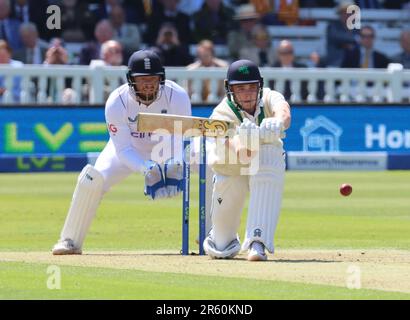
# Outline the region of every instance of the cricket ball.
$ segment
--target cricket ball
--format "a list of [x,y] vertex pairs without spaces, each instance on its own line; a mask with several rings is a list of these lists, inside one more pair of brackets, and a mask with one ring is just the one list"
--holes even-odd
[[347,183],[340,185],[340,191],[341,195],[345,196],[349,196],[352,192],[352,186],[349,184],[345,184]]

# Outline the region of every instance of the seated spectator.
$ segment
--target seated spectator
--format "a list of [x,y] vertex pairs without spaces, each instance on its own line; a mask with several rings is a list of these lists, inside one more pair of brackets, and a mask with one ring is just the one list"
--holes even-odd
[[149,44],[154,44],[157,38],[159,30],[162,24],[166,22],[171,23],[174,25],[178,32],[179,38],[181,43],[187,45],[192,42],[191,35],[190,24],[190,20],[189,16],[181,12],[178,7],[179,0],[160,0],[160,6],[159,10],[153,12],[153,13],[148,20],[147,25],[147,30],[145,36],[145,41]]
[[410,69],[410,30],[403,30],[401,34],[400,39],[401,49],[402,47],[403,51],[392,59],[393,61],[394,62],[402,64],[405,69]]
[[155,47],[151,48],[160,56],[164,66],[186,66],[192,62],[192,57],[190,56],[188,47],[180,44],[178,34],[176,29],[172,24],[164,23],[159,32]]
[[254,26],[251,33],[252,40],[252,44],[249,46],[241,49],[240,54],[240,59],[247,59],[252,61],[256,63],[260,67],[266,67],[270,66],[274,64],[275,58],[275,52],[271,46],[271,38],[265,26],[259,24]]
[[[19,61],[11,59],[12,55],[12,50],[8,43],[4,40],[0,40],[0,65],[8,65],[12,67],[22,67],[23,63]],[[20,102],[21,84],[21,77],[14,77],[13,79],[12,88],[10,93],[12,96],[12,101],[16,103]],[[3,102],[3,97],[7,94],[7,90],[4,76],[0,76],[0,102]]]
[[128,61],[129,56],[134,52],[140,48],[141,42],[141,38],[140,31],[137,25],[126,22],[124,9],[119,5],[112,6],[110,17],[110,21],[113,27],[114,31],[114,39],[121,43],[122,47],[124,51],[124,60]]
[[89,65],[90,61],[94,59],[98,59],[101,56],[100,51],[102,43],[109,40],[113,39],[114,35],[114,30],[109,20],[102,20],[97,23],[94,31],[94,35],[96,39],[96,41],[89,42],[81,51],[80,58],[80,64],[85,65]]
[[[255,7],[256,11],[260,16],[260,23],[264,24],[265,25],[279,25],[284,23],[280,21],[279,22],[277,12],[278,14],[280,4],[280,0],[250,0],[249,2]],[[276,6],[276,11],[275,9]]]
[[[285,68],[289,69],[294,68],[305,68],[306,66],[302,64],[295,61],[295,58],[293,44],[288,40],[282,40],[279,44],[277,51],[278,61],[274,63],[273,67],[280,68]],[[292,94],[291,87],[291,82],[288,80],[286,80],[283,94],[286,100],[290,99]],[[307,96],[308,96],[307,83],[306,81],[301,81],[301,91],[300,93],[302,100],[306,100]]]
[[297,24],[299,19],[299,0],[281,0],[277,1],[277,17],[279,21],[288,26]]
[[102,64],[98,63],[99,65],[110,66],[122,66],[123,64],[123,48],[120,42],[119,42],[115,40],[109,40],[105,42],[104,42],[101,47],[101,55],[100,60],[92,60],[90,64],[91,65],[95,64],[97,61],[101,61],[101,63]]
[[348,1],[346,2],[342,2],[337,8],[337,12],[339,16],[338,20],[329,22],[327,29],[327,49],[328,65],[332,67],[340,67],[343,61],[344,53],[345,50],[350,50],[354,48],[356,44],[357,29],[349,30],[347,26],[347,20],[349,16],[347,13],[347,9],[349,5],[353,5],[353,2]]
[[[123,66],[123,49],[121,43],[115,40],[108,40],[102,44],[101,49],[101,55],[100,59],[92,60],[89,67],[110,66]],[[109,95],[112,91],[112,87],[118,87],[124,83],[124,79],[121,77],[119,77],[115,85],[111,86],[109,81],[105,78],[104,85],[104,100],[108,99]],[[83,95],[82,100],[89,101],[89,95],[92,94],[90,83],[86,82],[83,86]]]
[[[225,61],[215,57],[214,48],[212,41],[208,40],[202,40],[197,46],[197,60],[193,63],[187,66],[187,70],[192,70],[200,68],[215,67],[227,68],[229,64]],[[204,80],[202,84],[201,97],[203,102],[207,101],[210,93],[210,80]],[[220,81],[218,87],[218,91],[216,94],[217,97],[223,97],[225,93],[224,85],[223,81]],[[192,85],[192,81],[188,81],[188,92],[191,97],[193,92]]]
[[0,38],[6,41],[12,50],[18,50],[22,48],[22,44],[19,32],[21,22],[18,20],[11,17],[10,14],[11,7],[10,0],[0,0]]
[[[325,57],[321,57],[318,52],[314,51],[310,54],[307,64],[307,68],[326,68],[327,66],[326,58]],[[316,98],[321,101],[323,101],[325,96],[325,81],[320,79],[317,83],[317,87]]]
[[238,22],[237,28],[229,32],[227,36],[227,43],[231,59],[234,60],[238,60],[239,58],[241,49],[249,47],[252,45],[252,37],[251,33],[254,26],[258,23],[259,19],[259,15],[252,4],[246,4],[238,7],[238,8],[234,17],[234,20]]
[[[68,65],[68,54],[66,49],[64,48],[63,43],[60,38],[56,38],[51,40],[51,45],[47,51],[45,60],[43,64],[44,66],[57,65]],[[74,103],[74,101],[76,94],[71,87],[72,78],[64,78],[64,87],[61,94],[62,94],[61,99],[63,104],[69,104]],[[47,84],[47,93],[48,101],[54,103],[58,101],[58,94],[59,94],[57,81],[57,77],[49,77]]]
[[47,7],[49,4],[47,0],[11,0],[11,17],[18,20],[22,23],[34,23],[37,27],[39,34],[40,39],[48,40],[49,38],[50,30],[47,29],[46,22],[47,17],[46,13]]
[[39,38],[39,36],[36,25],[30,22],[28,23],[23,23],[20,27],[20,33],[23,44],[23,49],[18,50],[15,54],[16,59],[21,61],[25,64],[42,64],[45,58],[45,55],[48,48],[48,43],[43,40]]
[[195,13],[193,17],[194,31],[194,40],[198,42],[204,39],[209,39],[215,44],[227,44],[227,35],[229,31],[234,29],[234,23],[233,19],[234,11],[223,4],[222,0],[206,0],[199,11]]
[[360,31],[360,44],[352,49],[345,51],[345,55],[342,64],[342,68],[386,68],[390,62],[388,58],[383,54],[375,50],[374,49],[375,30],[370,26],[363,26]]
[[97,22],[104,19],[108,19],[111,14],[112,8],[120,4],[124,8],[126,15],[126,21],[129,23],[137,24],[137,25],[145,23],[147,18],[151,12],[153,7],[156,1],[134,0],[106,0],[104,1],[91,1],[94,2],[98,2],[98,4],[94,4],[91,8],[92,13]]
[[62,0],[61,7],[61,25],[62,27],[60,36],[64,41],[69,42],[81,42],[92,39],[92,31],[94,28],[95,22],[94,18],[91,13],[87,9],[86,4],[82,3],[77,0]]

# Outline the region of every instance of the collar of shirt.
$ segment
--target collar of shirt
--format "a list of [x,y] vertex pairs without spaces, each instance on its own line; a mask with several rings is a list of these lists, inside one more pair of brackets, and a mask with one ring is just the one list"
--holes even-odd
[[257,120],[261,111],[262,99],[259,104],[257,104],[254,115],[252,115],[247,112],[243,110],[242,113],[243,111],[244,116],[253,122],[259,125],[257,122]]

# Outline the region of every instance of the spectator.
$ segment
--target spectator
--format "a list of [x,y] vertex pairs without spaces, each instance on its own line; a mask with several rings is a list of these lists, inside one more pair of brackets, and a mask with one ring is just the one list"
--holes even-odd
[[[249,1],[255,8],[257,13],[259,14],[260,18],[260,23],[264,24],[265,25],[275,25],[284,24],[278,20],[278,16],[277,12],[279,9],[280,2],[273,0],[251,0]],[[275,11],[275,7],[276,5],[276,9]]]
[[239,22],[239,28],[236,29],[229,32],[227,38],[227,43],[230,55],[233,60],[239,60],[240,50],[243,48],[250,47],[252,44],[252,37],[251,33],[254,26],[258,23],[259,19],[259,15],[252,4],[246,4],[238,7],[238,8],[234,17],[234,20]]
[[[63,42],[60,38],[56,38],[51,40],[51,45],[46,53],[46,58],[43,64],[44,66],[57,65],[68,65],[68,55],[67,50],[63,47]],[[69,104],[73,103],[76,96],[76,94],[71,87],[72,78],[64,78],[64,87],[61,94],[61,100],[63,104]],[[47,84],[47,93],[48,101],[54,103],[60,100],[58,96],[59,93],[57,79],[56,77],[49,77]]]
[[[123,49],[121,43],[115,40],[108,40],[102,44],[101,49],[101,55],[100,59],[92,60],[89,67],[110,66],[123,66]],[[89,96],[92,92],[91,87],[89,83],[85,83],[83,87],[83,95],[82,100],[89,101]],[[104,99],[107,100],[109,95],[112,91],[112,87],[110,82],[105,78],[104,85]],[[119,77],[116,82],[115,86],[118,86],[124,84],[124,79],[121,77]]]
[[[285,68],[289,69],[296,68],[305,68],[306,66],[302,64],[295,61],[295,58],[293,45],[290,41],[286,40],[282,40],[279,44],[277,51],[278,53],[278,61],[274,63],[273,67],[280,68]],[[283,94],[286,100],[290,99],[292,94],[291,87],[291,82],[288,80],[286,80],[284,89]],[[301,90],[300,94],[303,100],[306,100],[308,95],[307,85],[307,81],[301,81]]]
[[90,64],[92,66],[100,65],[107,66],[121,66],[123,62],[123,48],[120,42],[119,42],[115,40],[109,40],[105,42],[104,42],[101,47],[101,59],[96,60],[92,60]]
[[140,31],[137,25],[130,23],[126,22],[124,9],[120,5],[116,5],[112,7],[110,15],[110,21],[113,27],[114,31],[114,39],[121,43],[123,50],[124,57],[123,58],[127,61],[129,57],[133,52],[138,50],[141,44],[141,38]]
[[148,25],[146,33],[145,40],[148,44],[154,44],[161,26],[164,22],[172,23],[175,27],[177,29],[180,40],[181,43],[186,45],[192,42],[191,35],[190,24],[190,20],[189,16],[181,12],[178,8],[179,0],[161,0],[160,2],[162,5],[158,11],[153,12],[148,21],[147,25]]
[[400,43],[403,50],[401,53],[394,57],[393,58],[394,62],[402,64],[405,69],[410,69],[410,30],[403,30],[401,34],[400,39]]
[[172,24],[166,23],[160,28],[156,43],[156,46],[152,48],[161,58],[162,62],[164,66],[186,66],[192,62],[192,58],[189,53],[188,47],[181,44],[179,38],[176,28]]
[[86,4],[82,3],[77,0],[63,0],[61,7],[61,21],[62,31],[60,35],[63,40],[67,42],[82,42],[92,39],[92,30],[94,29],[95,21],[92,15],[87,9]]
[[100,51],[102,43],[109,40],[113,39],[114,35],[114,30],[109,20],[101,20],[96,26],[94,31],[94,35],[96,39],[96,41],[89,42],[81,51],[80,58],[80,64],[84,65],[88,65],[92,59],[97,59],[101,56]]
[[278,1],[277,2],[277,12],[278,20],[284,24],[289,26],[290,25],[296,25],[299,19],[299,0],[280,0]]
[[[117,5],[121,5],[121,0],[106,0],[104,1],[100,1],[103,2],[99,4],[93,12],[93,13],[97,20],[98,21],[105,19],[108,19],[111,13],[112,8]],[[139,2],[141,1],[136,1]]]
[[385,55],[373,49],[375,36],[375,30],[370,26],[364,26],[360,31],[360,45],[355,47],[350,50],[346,50],[344,58],[342,65],[343,68],[386,68],[390,61]]
[[[327,66],[326,58],[320,56],[318,52],[314,51],[310,54],[307,67],[312,68],[326,68]],[[317,87],[316,98],[321,101],[323,101],[325,96],[325,81],[320,79],[317,83]]]
[[340,67],[342,63],[344,55],[344,51],[353,49],[356,44],[356,39],[357,29],[349,30],[347,26],[347,20],[349,16],[347,13],[347,9],[349,5],[353,5],[353,2],[347,1],[349,2],[343,2],[338,6],[337,11],[339,18],[337,21],[333,21],[328,24],[327,31],[327,49],[328,65],[334,67]]
[[[23,66],[23,63],[19,61],[11,59],[12,55],[12,49],[9,45],[5,40],[0,40],[0,66],[5,64],[14,67],[18,68]],[[11,92],[13,102],[17,103],[20,101],[21,83],[21,77],[14,77],[13,80]],[[7,92],[7,90],[4,76],[0,76],[0,102],[2,102],[4,97]]]
[[234,22],[232,18],[234,14],[232,10],[223,4],[221,0],[205,0],[205,1],[201,9],[193,15],[194,29],[194,37],[197,42],[204,39],[209,39],[215,44],[227,44],[227,35],[229,31],[234,29]]
[[[197,60],[193,63],[187,66],[187,70],[194,70],[199,68],[218,67],[223,68],[227,68],[229,64],[225,61],[215,57],[214,48],[212,41],[208,40],[202,40],[197,46]],[[210,80],[204,80],[202,84],[201,95],[203,101],[207,101],[210,93]],[[225,93],[224,85],[223,81],[220,81],[217,91],[217,97],[223,97]],[[192,81],[188,81],[188,90],[189,96],[192,96],[193,91],[192,86]]]
[[11,11],[10,16],[13,18],[18,20],[22,23],[27,23],[31,22],[35,24],[38,28],[39,36],[42,39],[48,40],[50,31],[46,27],[47,14],[46,12],[48,4],[48,0],[11,0]]
[[260,24],[254,26],[251,33],[252,41],[252,45],[242,48],[240,52],[240,59],[245,59],[250,60],[257,64],[260,67],[264,67],[271,66],[275,61],[275,52],[271,46],[271,38],[265,26]]
[[19,28],[21,23],[18,19],[11,18],[10,13],[11,7],[10,0],[0,0],[0,38],[6,41],[12,50],[17,50],[22,48],[22,44],[21,39],[19,33]]
[[23,23],[20,27],[20,33],[23,45],[23,48],[16,52],[15,55],[16,59],[21,61],[25,64],[42,64],[45,58],[45,55],[48,48],[48,43],[41,39],[39,37],[38,31],[36,25],[33,23],[29,22],[27,23]]

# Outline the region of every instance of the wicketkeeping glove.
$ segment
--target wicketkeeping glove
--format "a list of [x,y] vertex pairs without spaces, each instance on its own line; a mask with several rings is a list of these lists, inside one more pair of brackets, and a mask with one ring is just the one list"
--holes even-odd
[[167,189],[166,189],[161,167],[157,163],[153,161],[148,161],[147,164],[145,172],[144,170],[145,183],[144,194],[151,197],[153,200],[167,197],[168,195]]
[[183,166],[181,162],[172,158],[165,162],[164,168],[165,182],[166,187],[169,197],[173,197],[177,195],[182,191],[183,187]]

